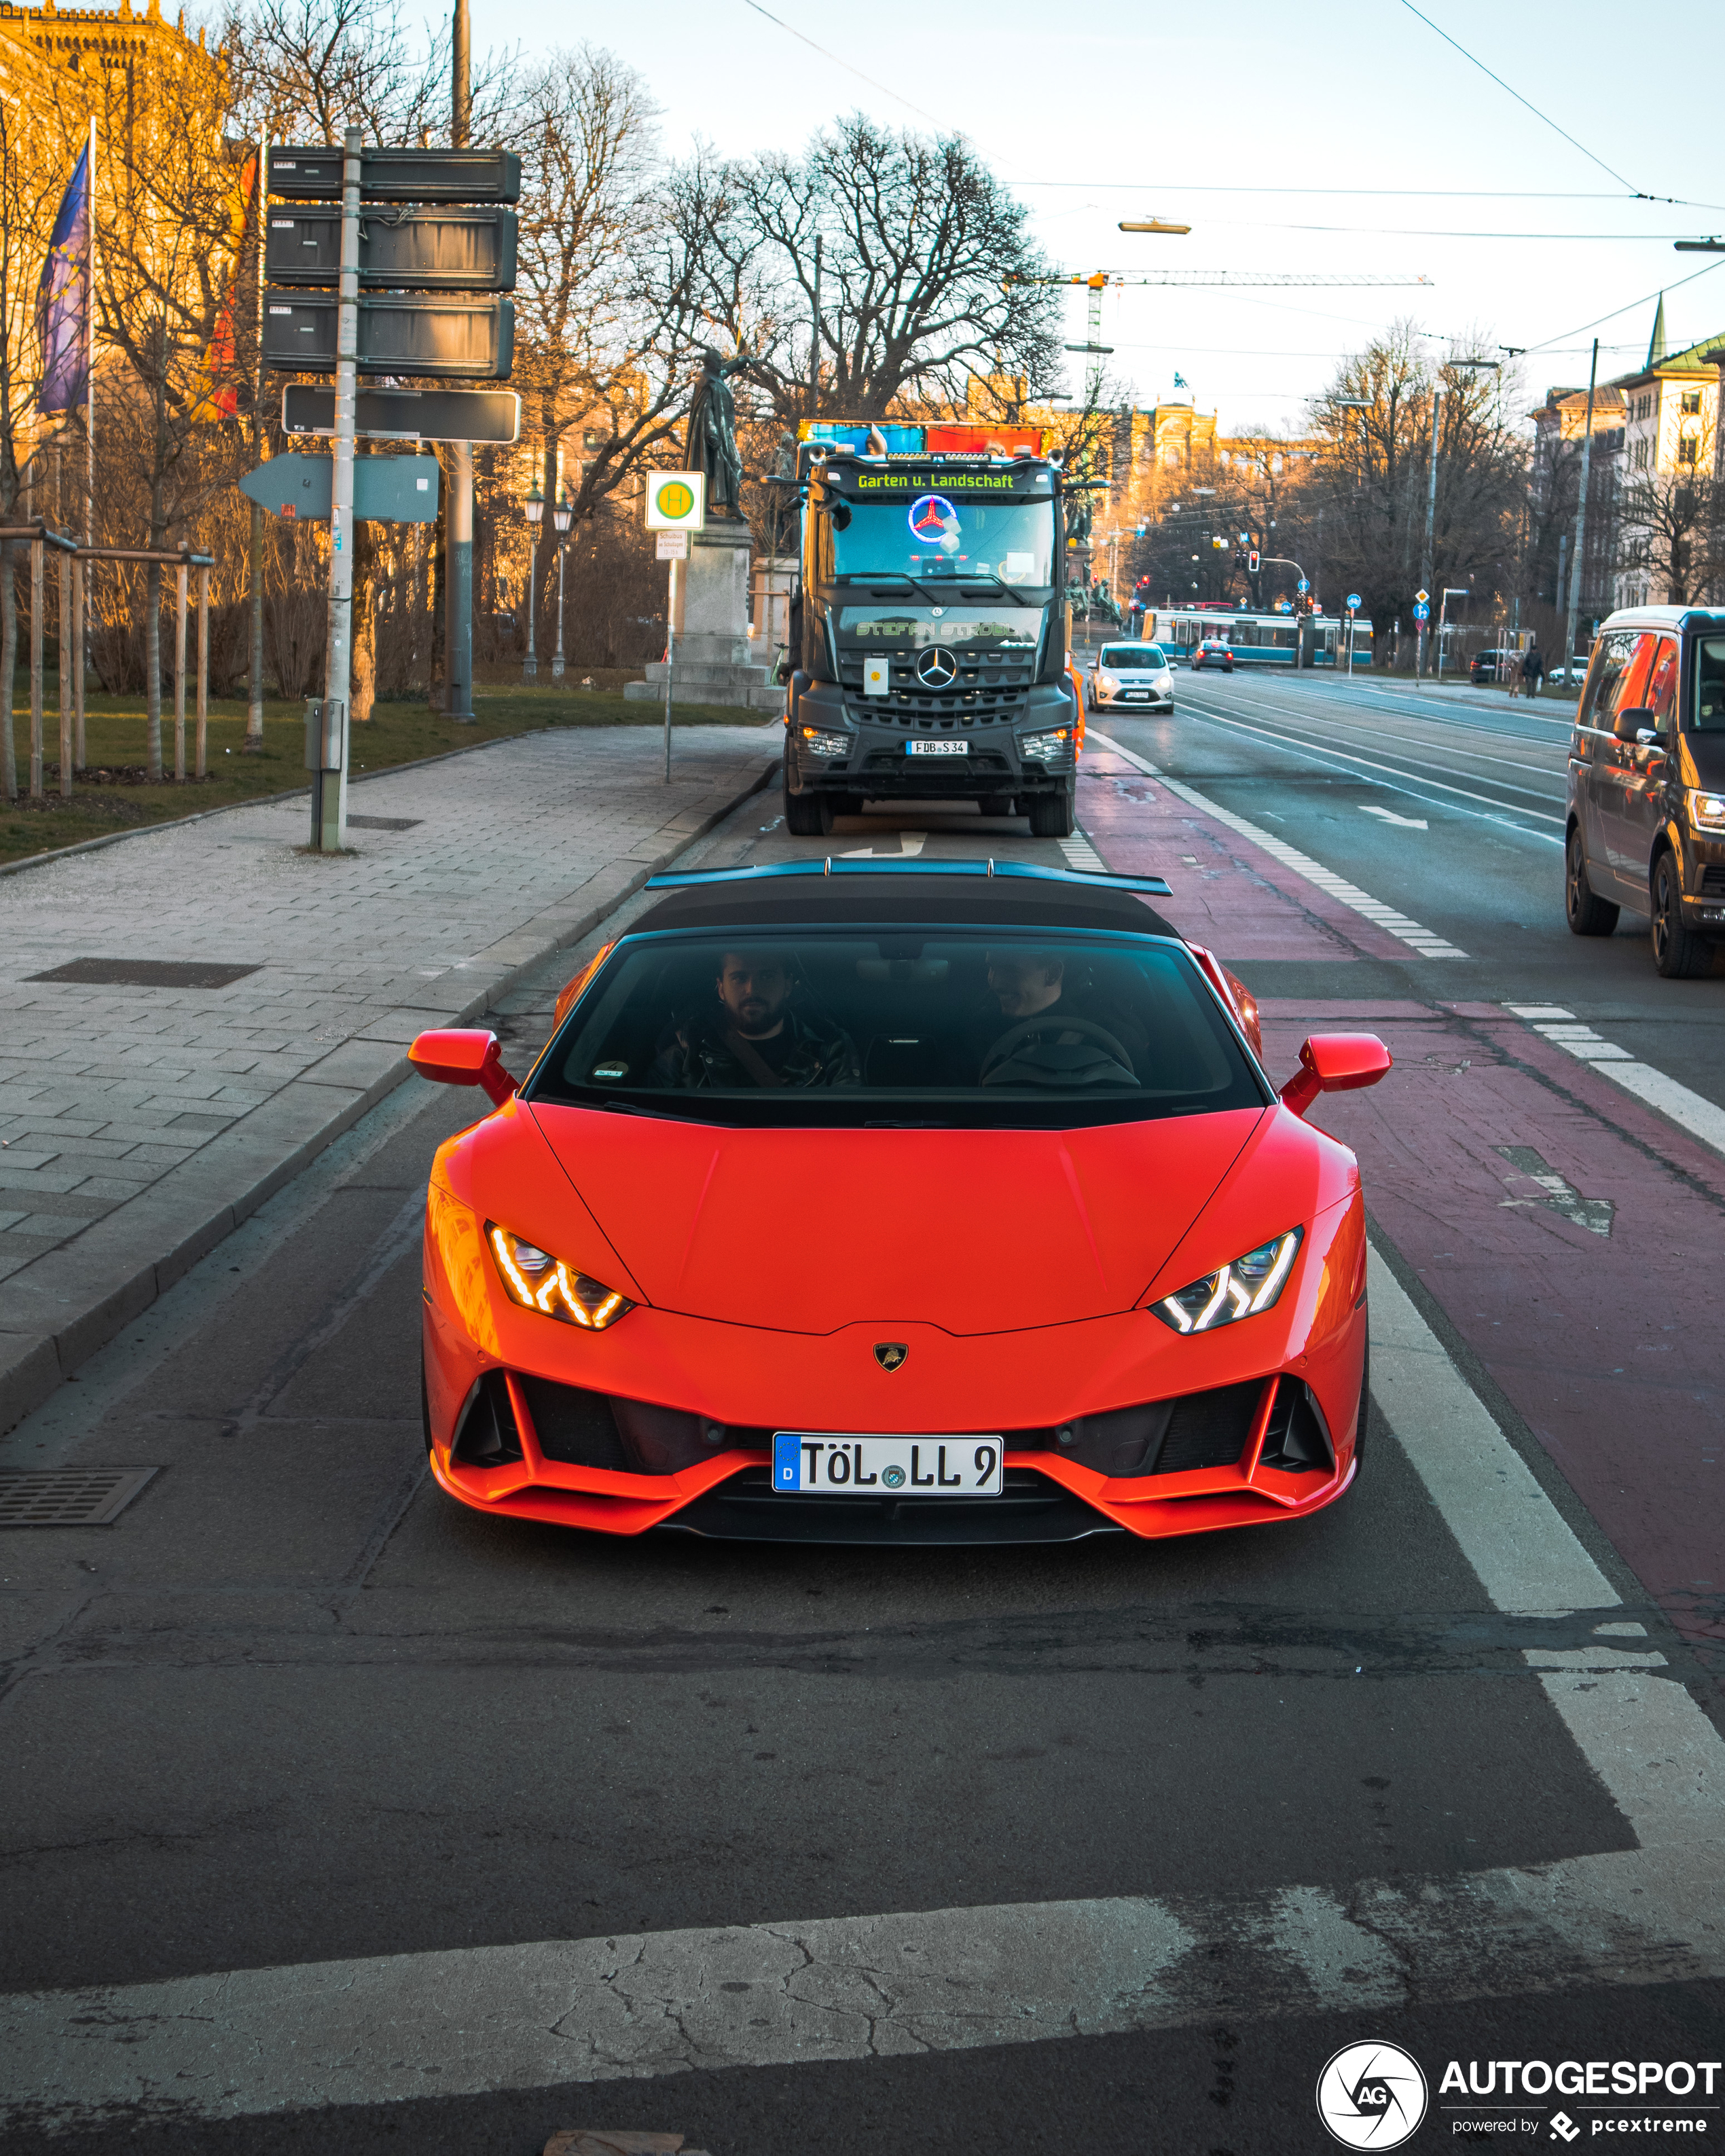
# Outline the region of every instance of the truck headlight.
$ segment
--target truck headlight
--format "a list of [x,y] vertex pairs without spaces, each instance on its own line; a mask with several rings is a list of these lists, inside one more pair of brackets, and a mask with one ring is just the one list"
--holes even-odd
[[853,738],[846,733],[826,732],[805,725],[801,730],[803,746],[806,752],[820,757],[849,757]]
[[1020,757],[1026,761],[1052,762],[1067,752],[1072,737],[1072,728],[1064,727],[1020,737]]
[[1704,834],[1725,835],[1725,793],[1691,789],[1687,793],[1688,814],[1692,828]]

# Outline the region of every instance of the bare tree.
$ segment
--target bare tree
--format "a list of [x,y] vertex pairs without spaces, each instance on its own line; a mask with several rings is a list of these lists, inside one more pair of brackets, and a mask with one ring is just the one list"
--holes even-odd
[[1715,460],[1713,429],[1683,438],[1679,449],[1687,453],[1675,472],[1633,476],[1620,490],[1618,567],[1643,570],[1669,605],[1679,606],[1704,602],[1714,583],[1725,572],[1721,525],[1725,515],[1720,483],[1711,475]]
[[[1032,396],[1046,393],[1059,370],[1058,299],[1051,287],[1016,280],[1040,274],[1045,267],[1028,232],[1027,215],[963,140],[894,133],[855,113],[794,157],[778,153],[720,165],[702,155],[672,177],[673,218],[701,277],[701,302],[715,326],[754,359],[749,372],[783,421],[807,415],[811,368],[818,369],[821,413],[840,420],[879,418],[906,403],[962,408],[972,378],[1004,369],[1026,377]],[[821,241],[818,331],[815,284],[816,239]]]

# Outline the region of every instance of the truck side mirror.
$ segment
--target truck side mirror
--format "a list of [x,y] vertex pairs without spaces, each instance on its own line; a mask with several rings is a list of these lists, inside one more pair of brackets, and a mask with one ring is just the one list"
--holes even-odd
[[1302,1116],[1321,1093],[1358,1089],[1376,1084],[1392,1067],[1391,1054],[1378,1037],[1368,1034],[1318,1034],[1307,1039],[1300,1050],[1301,1067],[1282,1088],[1279,1098],[1295,1114]]
[[1613,724],[1614,736],[1620,742],[1635,742],[1641,729],[1651,728],[1656,715],[1651,707],[1637,706],[1621,709],[1615,715]]

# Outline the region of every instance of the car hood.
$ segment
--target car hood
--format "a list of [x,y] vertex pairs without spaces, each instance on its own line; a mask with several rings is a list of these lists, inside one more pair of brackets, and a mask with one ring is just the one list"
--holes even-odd
[[824,1334],[860,1321],[922,1321],[962,1336],[1066,1323],[1132,1308],[1189,1230],[1272,1109],[1066,1131],[739,1130],[536,1103],[529,1111],[588,1210],[651,1304],[670,1312],[788,1332]]

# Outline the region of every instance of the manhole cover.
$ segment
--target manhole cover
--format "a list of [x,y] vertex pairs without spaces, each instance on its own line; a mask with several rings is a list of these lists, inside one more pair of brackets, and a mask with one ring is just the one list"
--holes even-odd
[[129,986],[218,989],[261,969],[257,964],[223,964],[209,963],[80,958],[28,978],[33,981],[99,986]]
[[349,827],[376,830],[402,831],[418,827],[424,819],[377,816],[350,814],[347,820]]
[[101,1525],[110,1524],[158,1471],[155,1466],[125,1469],[84,1468],[0,1470],[0,1527]]

